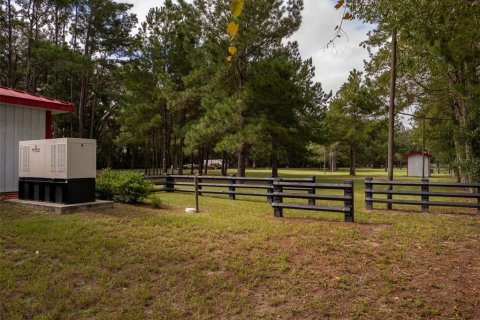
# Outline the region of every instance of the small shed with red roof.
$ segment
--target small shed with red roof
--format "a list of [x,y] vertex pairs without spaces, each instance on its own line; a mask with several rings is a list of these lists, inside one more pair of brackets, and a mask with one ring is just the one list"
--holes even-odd
[[[407,172],[408,177],[429,177],[431,170],[431,164],[430,159],[432,155],[428,153],[420,151],[413,151],[406,155],[408,161]],[[422,163],[424,166],[424,170],[422,173]],[[422,153],[424,159],[422,159]]]
[[52,114],[71,112],[75,110],[74,105],[70,103],[4,87],[0,86],[0,200],[2,197],[2,193],[10,193],[18,191],[18,153],[19,141],[25,140],[46,139],[52,138]]

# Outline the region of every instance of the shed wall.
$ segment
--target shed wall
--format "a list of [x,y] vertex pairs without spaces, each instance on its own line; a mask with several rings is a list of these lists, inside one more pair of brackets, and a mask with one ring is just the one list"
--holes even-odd
[[13,192],[18,191],[18,147],[19,141],[26,140],[41,139],[45,139],[46,110],[37,108],[32,108],[0,103],[0,192]]
[[[408,176],[413,177],[422,177],[422,155],[420,154],[416,154],[408,157]],[[430,158],[426,156],[425,157],[425,177],[429,177],[430,175]]]

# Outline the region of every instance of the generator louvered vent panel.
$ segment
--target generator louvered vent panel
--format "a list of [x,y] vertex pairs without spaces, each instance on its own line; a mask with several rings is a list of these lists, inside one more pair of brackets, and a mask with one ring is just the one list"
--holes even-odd
[[65,172],[66,166],[66,144],[59,144],[57,145],[51,145],[51,151],[50,149],[51,154],[51,158],[50,169],[51,172]]
[[57,145],[57,172],[65,172],[66,166],[66,144],[61,144]]
[[20,172],[29,172],[30,170],[30,163],[29,159],[30,149],[28,146],[21,146],[20,149],[20,157],[19,162]]
[[50,148],[51,159],[50,164],[50,171],[52,172],[56,172],[56,145],[51,145]]

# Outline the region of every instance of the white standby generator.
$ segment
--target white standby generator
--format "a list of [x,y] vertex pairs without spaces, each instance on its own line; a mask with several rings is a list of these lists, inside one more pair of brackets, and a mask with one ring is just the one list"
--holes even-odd
[[58,139],[19,141],[19,199],[53,202],[71,204],[76,203],[95,202],[96,155],[96,140],[71,138],[62,138]]

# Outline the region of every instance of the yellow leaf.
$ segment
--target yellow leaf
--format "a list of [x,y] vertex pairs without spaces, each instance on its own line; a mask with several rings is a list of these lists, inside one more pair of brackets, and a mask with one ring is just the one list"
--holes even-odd
[[230,4],[230,6],[231,12],[234,17],[236,17],[240,16],[241,13],[243,8],[244,2],[244,0],[232,0]]
[[343,18],[343,19],[347,20],[351,20],[353,19],[353,15],[349,12],[346,12]]
[[237,35],[239,27],[239,25],[235,22],[231,21],[233,22],[230,22],[227,28],[227,33],[231,36],[229,37],[233,38]]
[[339,0],[335,6],[336,9],[338,9],[342,7],[344,3],[344,0]]
[[226,61],[227,59],[227,62],[231,63],[232,59],[232,56],[227,56]]
[[235,47],[230,47],[229,46],[228,51],[232,56],[235,55],[236,51],[237,53],[237,48]]

